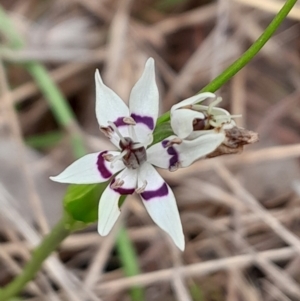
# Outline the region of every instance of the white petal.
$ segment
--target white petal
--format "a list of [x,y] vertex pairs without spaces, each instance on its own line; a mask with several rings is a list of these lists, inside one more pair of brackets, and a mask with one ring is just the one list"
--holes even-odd
[[190,165],[195,161],[209,154],[215,150],[224,141],[225,137],[224,133],[214,133],[203,135],[193,140],[185,140],[180,144],[173,146],[178,156],[181,167],[186,167]]
[[171,115],[173,111],[184,106],[190,105],[202,102],[203,101],[208,98],[215,98],[216,96],[216,95],[210,92],[204,92],[191,97],[180,102],[172,106],[171,111]]
[[116,192],[112,189],[111,190],[110,185],[108,185],[102,194],[101,197],[99,204],[98,211],[98,231],[101,236],[106,236],[111,230],[114,225],[120,214],[120,209],[119,211],[118,203],[120,196],[120,194]]
[[224,141],[225,137],[224,133],[217,133],[214,132],[202,135],[193,140],[182,140],[182,144],[174,144],[171,146],[167,147],[166,144],[177,136],[171,136],[167,138],[161,142],[154,145],[150,147],[147,151],[147,160],[152,164],[158,167],[172,170],[178,166],[181,167],[186,167],[190,165],[195,161],[211,153]]
[[129,116],[129,110],[127,106],[123,101],[117,94],[104,84],[101,78],[100,74],[97,69],[95,73],[96,95],[96,115],[99,125],[105,127],[109,126],[108,121],[113,122],[117,124],[122,122],[123,118]]
[[193,131],[193,123],[194,119],[203,119],[204,121],[205,117],[204,114],[200,112],[188,109],[176,109],[178,110],[174,110],[171,114],[171,126],[173,131],[176,135],[182,139],[184,139],[188,137]]
[[180,218],[174,195],[171,189],[165,182],[155,169],[154,167],[147,163],[144,163],[140,168],[138,178],[138,184],[140,188],[144,183],[144,181],[147,181],[147,185],[145,191],[140,194],[144,204],[149,214],[155,223],[162,229],[169,234],[179,249],[183,251],[185,247],[185,241]]
[[148,134],[153,132],[156,122],[158,116],[159,104],[159,94],[155,79],[155,75],[154,62],[153,58],[149,58],[146,63],[144,71],[141,77],[137,82],[133,88],[130,95],[129,105],[131,117],[135,120],[137,124],[134,127],[137,138],[139,142],[143,142],[143,140]]
[[[226,110],[222,108],[218,107],[213,107],[211,113],[211,115],[217,116],[218,115],[223,115],[227,117],[227,116],[230,117],[230,113]],[[197,109],[200,111],[205,111],[206,113],[208,109],[209,107],[210,106],[203,105],[197,105]]]
[[[112,181],[108,187],[106,188],[101,197],[98,209],[98,231],[100,235],[105,236],[109,233],[115,223],[117,219],[120,214],[120,211],[118,205],[119,199],[121,195],[125,195],[132,194],[135,190],[137,182],[137,170],[130,170],[126,168],[114,179]],[[115,183],[119,179],[123,179],[124,183],[121,187],[117,188],[113,188]]]
[[212,110],[212,115],[223,115],[230,116],[230,113],[226,110],[222,108],[217,107],[213,107]]
[[[170,159],[172,158],[172,154],[169,154],[168,152],[168,148],[165,147],[162,142],[160,142],[153,145],[148,149],[147,150],[147,162],[158,167],[166,169],[169,169],[170,165]],[[166,138],[169,139],[170,137]]]
[[102,154],[110,154],[114,156],[119,155],[121,152],[113,151],[103,151],[105,152],[95,153],[89,154],[79,159],[66,168],[63,172],[58,175],[54,177],[50,177],[51,180],[62,183],[85,184],[99,183],[107,181],[112,175],[121,170],[125,168],[123,162],[119,160],[112,165],[103,158]]

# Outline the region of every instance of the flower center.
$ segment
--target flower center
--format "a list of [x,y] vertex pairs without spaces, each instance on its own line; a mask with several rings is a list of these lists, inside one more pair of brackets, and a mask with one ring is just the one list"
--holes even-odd
[[223,113],[219,114],[214,113],[213,110],[222,100],[222,99],[223,98],[219,97],[211,103],[208,107],[203,105],[197,105],[199,104],[192,105],[192,109],[203,113],[205,117],[202,119],[198,118],[194,119],[193,124],[193,129],[196,130],[208,130],[221,127],[223,124],[227,123],[231,123],[232,118],[242,117],[240,116],[242,115],[227,115]]
[[122,151],[123,157],[122,155],[122,160],[124,164],[127,168],[134,169],[136,169],[143,163],[147,160],[147,156],[145,147],[138,143],[134,142],[133,141],[130,137],[125,137],[120,141],[119,145]]
[[[123,137],[122,135],[116,126],[113,122],[109,122],[109,124],[112,130],[118,135],[120,139],[119,146],[121,150],[121,154],[117,156],[106,156],[106,160],[112,163],[112,164],[118,160],[122,159],[123,162],[126,167],[132,169],[136,169],[147,160],[147,155],[145,146],[141,143],[135,142],[129,137]],[[135,137],[136,136],[133,128],[130,128],[133,136]],[[130,127],[134,126],[130,125]]]

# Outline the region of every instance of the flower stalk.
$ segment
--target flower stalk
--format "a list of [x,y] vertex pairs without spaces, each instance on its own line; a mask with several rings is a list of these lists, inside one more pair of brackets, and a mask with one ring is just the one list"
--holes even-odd
[[[274,34],[275,32],[289,13],[295,4],[296,4],[297,0],[287,0],[281,9],[261,35],[242,55],[219,75],[208,84],[199,91],[199,93],[206,92],[215,92],[228,81],[246,65],[250,62],[268,41]],[[166,113],[160,116],[157,122],[157,126],[167,121],[170,119],[170,112],[166,112]]]
[[[36,61],[31,61],[24,64],[24,67],[31,75],[44,95],[58,123],[70,133],[71,143],[74,156],[78,158],[85,154],[86,151],[82,137],[78,132],[73,129],[77,127],[75,116],[67,101],[43,65]],[[76,228],[67,230],[65,226],[70,223],[69,218],[67,223],[65,215],[45,238],[33,253],[31,260],[27,264],[20,275],[16,277],[13,281],[4,288],[0,290],[0,301],[5,301],[18,294],[30,280],[32,280],[41,267],[43,262],[59,245],[71,232],[71,230],[76,230]],[[0,4],[0,31],[6,39],[9,47],[16,50],[21,49],[25,46],[25,41],[15,28],[10,18]],[[134,276],[131,271],[139,271],[136,257],[134,251],[129,258],[131,260],[122,260],[124,269],[127,276]],[[120,243],[117,237],[117,249],[121,248],[122,244],[126,242],[126,246],[131,246],[131,248],[128,247],[128,255],[133,249],[132,244],[128,236],[125,236]],[[141,289],[135,288],[130,292],[137,295],[141,294]],[[123,252],[119,251],[120,257],[123,258]],[[127,273],[128,269],[132,273]]]
[[24,288],[26,284],[34,278],[37,273],[41,268],[43,263],[52,252],[55,251],[60,244],[71,232],[71,230],[66,228],[66,225],[69,221],[66,214],[54,227],[48,235],[43,238],[41,244],[36,248],[32,254],[32,258],[25,266],[21,274],[20,274],[10,283],[4,288],[0,290],[0,301],[5,301],[15,296]]

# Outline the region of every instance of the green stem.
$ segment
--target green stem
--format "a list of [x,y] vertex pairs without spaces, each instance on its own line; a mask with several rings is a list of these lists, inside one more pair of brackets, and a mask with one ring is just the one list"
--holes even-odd
[[218,76],[211,82],[202,89],[201,92],[209,92],[207,91],[213,92],[217,90],[236,74],[239,71],[254,58],[254,57],[262,48],[273,35],[278,28],[289,13],[297,1],[298,0],[287,0],[284,5],[274,18],[269,25],[261,35],[250,47],[243,55],[232,64],[228,67]]
[[[249,63],[267,42],[272,36],[278,28],[289,13],[297,1],[298,0],[287,0],[281,9],[277,14],[269,25],[262,34],[250,47],[243,55],[228,67],[218,76],[202,89],[199,93],[204,92],[214,92],[217,90],[229,80],[248,63]],[[171,113],[167,112],[158,118],[157,125],[158,125],[169,120],[170,118],[170,114]]]
[[[139,266],[136,259],[137,257],[134,249],[127,232],[124,228],[122,228],[119,233],[117,239],[116,244],[121,262],[126,276],[128,277],[140,274],[141,270],[140,272]],[[134,287],[130,290],[131,298],[134,301],[140,301],[145,299],[144,294],[144,292],[143,288],[139,287]]]
[[71,231],[65,228],[66,221],[66,217],[63,217],[57,224],[47,236],[43,240],[40,245],[36,248],[32,255],[31,259],[25,266],[21,274],[16,277],[11,283],[7,285],[4,289],[0,290],[0,301],[5,301],[17,295],[24,287],[28,282],[34,278],[36,274],[40,269],[44,261],[59,245],[70,233]]
[[[66,128],[71,135],[72,146],[75,157],[81,157],[86,153],[83,141],[77,131],[71,130],[77,125],[75,121],[76,119],[67,101],[57,86],[52,79],[45,67],[41,64],[35,61],[32,61],[25,64],[24,65],[35,81],[47,100],[56,120],[62,127]],[[38,247],[31,260],[25,268],[21,275],[8,285],[1,293],[0,301],[3,295],[12,296],[16,294],[24,287],[26,283],[32,279],[39,269],[44,259],[57,247],[59,243],[49,248],[50,252],[44,248],[49,245],[43,243]],[[118,236],[117,245],[125,271],[130,271],[130,276],[137,275],[139,272],[136,254],[135,255],[134,249],[125,229],[121,229],[123,234]],[[13,49],[20,49],[24,47],[25,43],[23,38],[15,29],[9,17],[0,5],[0,30],[6,37],[10,47]],[[132,290],[133,296],[142,296],[144,292],[137,288]],[[58,234],[55,227],[49,235],[50,238]],[[129,261],[122,259],[124,258],[130,258]],[[62,241],[67,235],[60,240]],[[123,255],[123,251],[127,253]],[[136,274],[132,274],[135,270]],[[135,299],[135,301],[143,299]],[[43,258],[41,262],[38,261]],[[47,237],[45,239],[47,242]]]
[[[70,133],[73,149],[75,157],[79,157],[85,154],[84,144],[82,138],[78,132],[73,130],[77,126],[75,117],[71,108],[68,102],[52,79],[45,67],[41,64],[35,61],[30,61],[32,62],[25,63],[24,66],[34,79],[40,89],[45,97],[58,123]],[[0,5],[0,30],[6,38],[8,43],[8,46],[15,50],[22,49],[26,44],[23,38],[14,27],[12,22],[4,9]]]
[[[59,244],[63,239],[69,235],[70,231],[65,228],[65,218],[57,224],[57,225],[43,241],[40,246],[36,249],[31,260],[25,267],[23,272],[12,282],[2,290],[0,292],[0,301],[4,301],[20,292],[25,285],[33,278],[40,268],[43,262],[49,255]],[[219,88],[248,63],[258,52],[271,37],[298,0],[287,0],[284,6],[278,13],[262,35],[258,39],[240,58],[231,65],[221,74],[200,91],[209,91],[214,92]],[[65,100],[42,65],[33,62],[29,64],[29,70],[33,76],[37,81],[40,88],[46,96],[52,100],[49,102],[55,112],[56,119],[64,125],[68,124],[74,118]],[[133,247],[124,228],[117,239],[117,246],[121,255],[121,259],[124,265],[126,274],[131,276],[139,273],[136,257]],[[6,35],[11,42],[11,46],[18,48],[23,46],[23,40],[13,29],[13,27],[8,17],[0,6],[0,28]],[[169,120],[169,112],[159,118],[157,124],[160,124],[165,121]],[[136,301],[143,299],[143,294],[136,292],[132,299]],[[66,105],[59,106],[62,102]],[[59,112],[62,108],[63,112]],[[40,77],[44,78],[41,81]],[[51,98],[55,95],[54,99]]]
[[78,158],[82,156],[86,153],[83,141],[78,131],[72,129],[77,127],[76,119],[74,114],[69,104],[57,86],[53,81],[51,77],[44,66],[37,62],[30,62],[25,64],[25,66],[28,71],[34,79],[36,83],[48,101],[48,103],[58,123],[63,127],[71,134],[71,138],[72,146],[74,152],[74,156]]

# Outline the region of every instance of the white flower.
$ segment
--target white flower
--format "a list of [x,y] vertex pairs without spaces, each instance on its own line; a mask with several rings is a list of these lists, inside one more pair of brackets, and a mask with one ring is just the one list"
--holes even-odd
[[[51,177],[52,180],[63,183],[88,184],[105,182],[115,175],[103,193],[99,202],[98,231],[103,236],[108,234],[115,223],[120,213],[118,202],[121,195],[127,195],[135,192],[139,194],[149,214],[157,225],[169,234],[179,248],[183,250],[185,245],[182,227],[174,195],[171,189],[158,173],[152,165],[173,170],[180,166],[188,166],[194,161],[213,151],[219,142],[215,135],[213,137],[209,134],[193,141],[183,141],[175,136],[169,137],[163,141],[147,148],[152,142],[152,135],[158,115],[159,97],[157,86],[155,80],[154,61],[151,57],[146,63],[144,72],[131,91],[128,108],[124,102],[109,88],[103,82],[97,70],[95,75],[96,87],[96,116],[101,129],[119,150],[115,151],[105,151],[89,154],[77,160],[56,177]],[[212,138],[216,143],[208,143]]]
[[[222,108],[214,107],[223,100],[219,96],[217,99],[215,93],[205,92],[186,99],[175,105],[171,109],[171,125],[175,134],[182,139],[193,139],[202,135],[215,132],[216,133],[223,133],[225,140],[225,135],[223,130],[231,128],[235,126],[235,122],[231,119],[234,117],[240,117],[239,115],[235,116],[229,114],[229,112]],[[209,106],[199,104],[208,98],[216,98]]]

